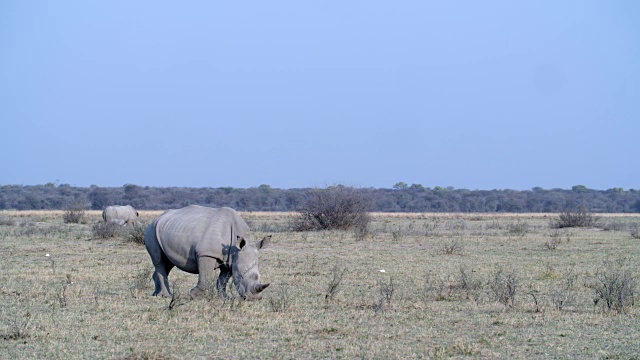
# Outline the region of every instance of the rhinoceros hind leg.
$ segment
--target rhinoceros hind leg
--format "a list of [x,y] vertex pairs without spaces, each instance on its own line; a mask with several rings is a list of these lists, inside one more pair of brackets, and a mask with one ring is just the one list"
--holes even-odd
[[162,275],[159,271],[156,270],[153,275],[154,285],[155,283],[155,288],[153,296],[172,297],[172,295],[169,289],[168,278],[166,275]]
[[172,297],[169,287],[168,274],[174,266],[169,260],[161,248],[156,237],[155,230],[155,223],[152,223],[146,228],[144,237],[145,245],[155,269],[152,277],[154,282],[155,288],[153,295],[154,296]]
[[154,281],[155,288],[153,296],[172,297],[169,284],[168,276],[175,264],[171,263],[163,252],[161,252],[160,261],[158,262],[154,262],[155,271],[152,277]]
[[155,265],[155,271],[152,277],[154,281],[155,289],[153,296],[172,297],[172,292],[171,294],[168,278],[169,273],[174,266],[162,253],[162,261],[158,264]]

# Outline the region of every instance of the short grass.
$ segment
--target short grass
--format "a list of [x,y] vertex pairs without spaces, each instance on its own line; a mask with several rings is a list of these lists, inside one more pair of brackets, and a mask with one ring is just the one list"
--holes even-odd
[[[288,233],[287,229],[288,213],[243,213],[257,237],[272,233],[273,244],[262,252],[259,265],[263,281],[271,283],[260,302],[204,300],[190,301],[186,294],[196,281],[196,276],[174,270],[170,277],[178,296],[170,306],[170,300],[149,296],[153,289],[149,276],[152,267],[144,247],[119,238],[92,239],[91,225],[100,219],[100,212],[89,212],[89,224],[63,224],[61,212],[35,212],[1,211],[1,217],[15,220],[0,228],[0,358],[19,359],[45,358],[50,359],[88,358],[157,359],[208,358],[218,359],[325,358],[634,358],[640,354],[640,305],[637,300],[621,312],[607,310],[602,301],[594,305],[595,292],[588,286],[605,261],[623,258],[631,260],[637,279],[640,243],[625,230],[577,229],[549,229],[554,214],[494,215],[490,214],[376,214],[367,237],[363,240],[350,232]],[[496,301],[491,288],[497,269],[516,274],[518,282],[512,307]],[[327,299],[328,286],[339,268],[347,268],[338,291]],[[628,225],[640,223],[638,215],[601,216]],[[442,250],[453,241],[461,244],[460,250],[449,254]],[[163,212],[140,212],[147,223]],[[555,238],[555,249],[544,245]],[[561,307],[556,305],[561,296],[565,301]]]

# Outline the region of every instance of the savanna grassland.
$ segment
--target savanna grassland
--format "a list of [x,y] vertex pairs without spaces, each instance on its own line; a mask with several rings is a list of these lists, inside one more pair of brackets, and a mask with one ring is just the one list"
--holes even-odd
[[[96,237],[92,226],[101,219],[99,212],[88,212],[86,224],[65,224],[62,211],[1,211],[0,220],[0,359],[129,358],[160,359],[211,358],[215,359],[418,358],[638,358],[640,353],[640,306],[638,302],[640,241],[637,237],[638,215],[601,215],[597,227],[553,229],[549,226],[558,216],[554,214],[374,214],[369,231],[288,232],[289,213],[243,213],[256,238],[272,233],[273,243],[262,252],[259,264],[262,282],[271,283],[260,302],[222,301],[215,297],[194,301],[188,299],[188,290],[195,285],[197,276],[174,270],[170,275],[175,299],[152,298],[151,263],[144,247],[125,236],[109,238]],[[617,295],[607,301],[601,290],[611,287]],[[140,212],[147,223],[162,212]]]

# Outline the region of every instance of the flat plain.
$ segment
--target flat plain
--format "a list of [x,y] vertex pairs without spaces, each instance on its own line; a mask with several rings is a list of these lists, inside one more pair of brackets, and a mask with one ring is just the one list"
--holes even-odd
[[[549,227],[558,214],[374,214],[369,231],[288,232],[289,213],[243,213],[256,239],[272,233],[272,244],[261,252],[259,265],[262,281],[270,283],[261,301],[220,300],[216,297],[190,301],[187,291],[195,285],[197,276],[174,269],[170,275],[175,299],[153,298],[152,265],[144,247],[123,237],[96,238],[91,226],[100,220],[100,212],[88,212],[86,224],[64,224],[62,211],[0,211],[0,359],[83,359],[94,358],[135,359],[313,359],[336,358],[388,359],[399,358],[638,358],[640,353],[640,306],[638,302],[640,243],[629,231],[640,224],[639,214],[601,214],[598,227],[556,229]],[[615,274],[635,291],[622,307],[609,306],[596,290]],[[141,211],[141,217],[148,223],[162,211]]]

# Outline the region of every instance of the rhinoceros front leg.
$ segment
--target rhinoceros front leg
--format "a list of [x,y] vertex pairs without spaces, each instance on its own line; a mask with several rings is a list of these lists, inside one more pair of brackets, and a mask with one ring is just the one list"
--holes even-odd
[[230,268],[225,266],[221,266],[223,267],[220,267],[220,273],[219,278],[218,278],[216,287],[220,296],[224,299],[228,299],[229,298],[226,292],[226,290],[227,284],[232,275],[232,272]]
[[211,257],[205,257],[203,256],[198,258],[198,281],[197,286],[190,290],[190,294],[192,298],[196,299],[204,295],[209,290],[213,289],[213,282],[215,269],[218,267],[218,263],[216,259]]

